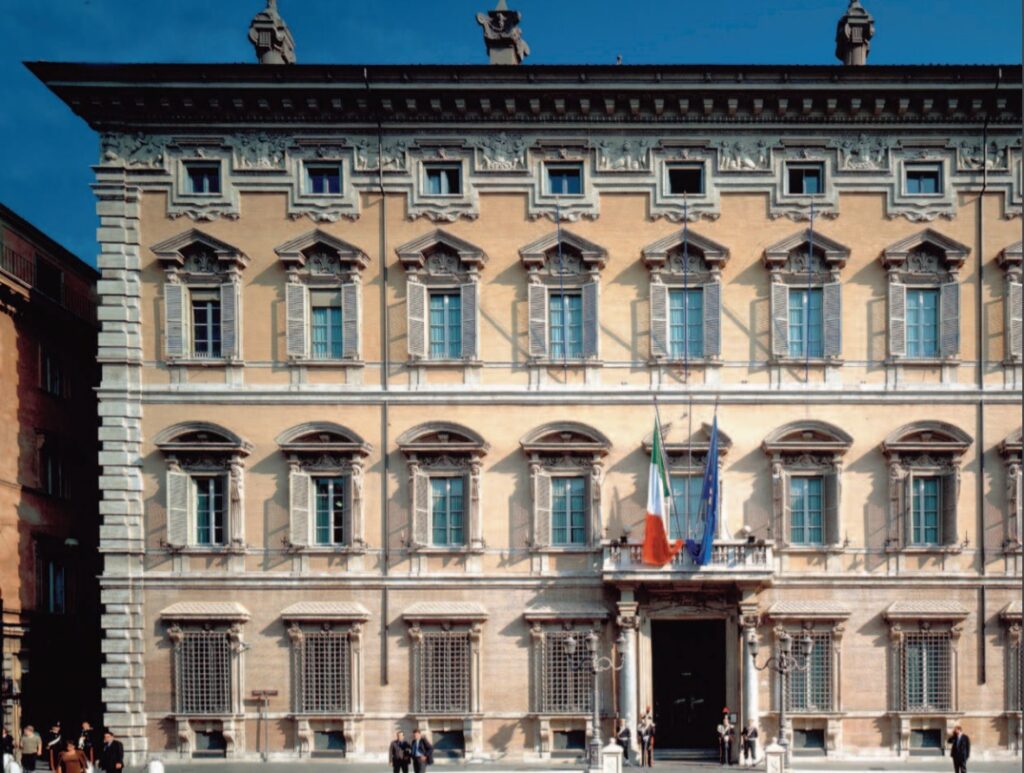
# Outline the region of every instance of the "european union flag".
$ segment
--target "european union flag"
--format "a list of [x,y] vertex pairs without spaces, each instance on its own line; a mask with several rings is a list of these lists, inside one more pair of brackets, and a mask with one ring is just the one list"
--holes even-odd
[[714,416],[710,441],[702,487],[700,505],[700,517],[704,524],[704,531],[700,541],[686,539],[686,548],[695,563],[701,567],[711,562],[714,537],[717,529],[719,488],[718,479],[718,442],[717,415]]

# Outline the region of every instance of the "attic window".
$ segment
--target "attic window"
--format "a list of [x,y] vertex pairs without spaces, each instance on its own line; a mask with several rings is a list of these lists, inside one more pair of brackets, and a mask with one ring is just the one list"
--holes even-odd
[[669,191],[670,195],[700,195],[704,193],[703,167],[699,165],[681,165],[668,168]]
[[341,172],[339,164],[307,164],[306,169],[307,192],[312,194],[331,195],[337,195],[341,193]]
[[935,164],[929,165],[923,165],[907,166],[905,173],[905,186],[907,195],[942,195],[941,171],[939,165]]
[[197,162],[185,162],[188,189],[188,193],[203,195],[220,194],[220,167],[219,163]]
[[545,168],[549,195],[582,195],[582,166],[578,164],[550,164]]
[[824,165],[819,163],[811,164],[787,164],[788,188],[788,193],[792,195],[821,195],[824,191]]
[[430,195],[461,195],[461,166],[456,164],[430,164],[425,166],[425,173],[426,193]]

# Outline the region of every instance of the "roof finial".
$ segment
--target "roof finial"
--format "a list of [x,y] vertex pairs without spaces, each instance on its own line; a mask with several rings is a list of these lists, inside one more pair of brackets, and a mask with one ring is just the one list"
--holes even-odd
[[267,0],[267,6],[254,17],[249,28],[248,37],[254,46],[258,62],[262,64],[292,64],[296,62],[294,40],[288,27],[278,12],[276,0]]
[[485,13],[478,13],[476,19],[483,29],[485,43],[491,64],[520,64],[530,53],[529,47],[523,38],[519,25],[521,14],[514,10],[509,10],[505,0],[498,0],[496,8]]
[[858,66],[866,64],[870,46],[870,40],[874,34],[874,27],[873,18],[861,4],[859,0],[850,0],[847,11],[838,22],[836,34],[836,57],[846,65]]

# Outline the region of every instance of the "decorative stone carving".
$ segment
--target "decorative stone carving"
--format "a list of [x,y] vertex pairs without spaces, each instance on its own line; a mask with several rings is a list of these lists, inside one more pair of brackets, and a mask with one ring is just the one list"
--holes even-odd
[[844,137],[836,141],[839,152],[839,167],[843,170],[856,171],[877,170],[886,168],[888,164],[888,146],[884,139],[876,135],[869,136],[862,133],[855,137],[851,136]]
[[255,133],[241,133],[235,136],[234,142],[238,167],[242,169],[283,169],[285,161],[285,150],[288,139],[287,135],[281,134],[271,134],[264,132]]
[[295,42],[287,25],[278,12],[276,0],[267,0],[266,8],[256,14],[251,23],[248,36],[255,49],[257,60],[260,64],[294,64],[296,60],[295,53]]
[[496,134],[485,134],[479,141],[477,146],[480,156],[482,169],[486,171],[518,171],[526,169],[526,150],[528,142],[522,135],[513,133],[500,132]]
[[519,25],[522,15],[517,11],[507,9],[506,0],[499,0],[495,9],[484,13],[478,13],[476,17],[477,23],[482,27],[485,44],[491,64],[510,65],[520,64],[530,53],[529,46],[523,38]]
[[715,145],[719,150],[718,157],[719,161],[718,166],[719,171],[739,171],[766,170],[770,169],[770,146],[764,139],[738,139],[723,141]]
[[655,144],[654,140],[642,137],[638,138],[628,136],[623,138],[610,139],[601,139],[595,142],[598,152],[598,168],[604,171],[617,171],[626,172],[645,171],[650,169],[650,150]]
[[406,167],[406,152],[410,144],[409,139],[387,138],[378,146],[377,137],[362,137],[355,139],[352,143],[355,149],[355,170],[360,171],[379,171],[382,167],[384,171],[404,171]]
[[166,138],[160,135],[148,135],[141,132],[132,134],[114,133],[106,133],[101,136],[101,161],[105,163],[121,162],[126,166],[138,166],[156,168],[162,168],[165,157],[164,150]]
[[861,4],[859,0],[850,0],[849,6],[846,12],[840,19],[837,26],[835,55],[846,66],[862,66],[866,64],[870,48],[870,41],[874,34],[874,19]]

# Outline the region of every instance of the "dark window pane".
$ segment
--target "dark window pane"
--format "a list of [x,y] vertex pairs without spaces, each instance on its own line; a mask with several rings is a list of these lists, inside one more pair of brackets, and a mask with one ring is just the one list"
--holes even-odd
[[689,194],[702,194],[704,189],[703,182],[703,171],[701,167],[678,167],[668,169],[670,193],[674,195]]

